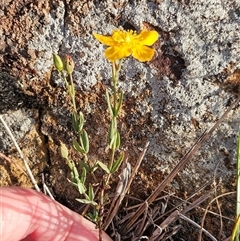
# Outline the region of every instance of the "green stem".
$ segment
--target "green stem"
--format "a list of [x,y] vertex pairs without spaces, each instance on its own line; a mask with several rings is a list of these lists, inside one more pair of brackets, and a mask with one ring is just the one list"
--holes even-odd
[[[116,125],[112,128],[117,131],[117,117],[118,113],[117,112],[118,99],[117,86],[119,77],[119,73],[121,68],[122,59],[118,63],[113,61],[112,66],[112,78],[113,98],[113,102],[111,120]],[[107,176],[102,180],[100,193],[99,194],[99,208],[98,213],[99,221],[98,219],[99,236],[99,240],[102,240],[102,232],[101,228],[103,223],[104,203],[104,201],[105,189],[107,188],[111,175],[111,173],[105,175]],[[116,149],[113,144],[113,146],[111,149],[110,157],[109,170],[111,170],[114,162],[115,153]]]
[[[111,151],[110,162],[109,166],[109,170],[111,170],[113,165],[115,153],[115,148],[112,148]],[[108,183],[109,179],[111,174],[108,174],[106,184]]]
[[64,71],[60,71],[62,79],[64,80],[65,86],[68,91],[69,86],[68,82],[64,73]]
[[70,82],[71,82],[70,86],[71,90],[69,90],[71,98],[72,98],[72,101],[74,112],[75,113],[77,114],[77,111],[75,97],[75,90],[73,81],[72,74],[69,74]]
[[[122,60],[120,60],[119,63],[113,62],[112,65],[112,73],[113,91],[113,116],[112,118],[116,120],[114,121],[115,125],[114,127],[117,131],[117,103],[118,99],[117,94],[117,85],[119,77],[119,73],[121,68]],[[111,171],[113,163],[115,154],[115,148],[112,148],[111,151],[110,161],[109,168]],[[111,174],[109,174],[106,180],[106,183],[107,185],[110,178]]]
[[77,113],[77,111],[75,97],[75,91],[72,75],[73,74],[69,74],[70,81],[70,85],[68,82],[66,77],[64,73],[64,71],[59,72],[61,73],[61,76],[64,81],[65,85],[66,88],[68,92],[71,97],[72,102],[74,111],[74,113],[78,114]]
[[113,106],[115,109],[116,103],[116,81],[117,83],[116,74],[116,65],[114,61],[112,64],[112,75],[113,89],[114,101]]
[[95,183],[99,183],[98,182],[97,178],[93,171],[93,167],[92,167],[87,155],[88,154],[83,154],[84,158],[84,162],[87,163],[88,167],[89,165],[91,176],[92,174]]
[[122,60],[121,59],[118,63],[114,62],[112,64],[112,75],[113,89],[114,101],[113,105],[114,109],[116,109],[117,99],[117,86],[119,77],[119,73],[121,69]]
[[[237,200],[236,209],[236,220],[239,220],[240,210],[240,129],[238,134],[237,149],[237,188],[236,190],[237,194],[237,198],[236,202]],[[236,236],[235,240],[238,241],[239,241],[239,222],[235,221],[237,222],[236,229]]]

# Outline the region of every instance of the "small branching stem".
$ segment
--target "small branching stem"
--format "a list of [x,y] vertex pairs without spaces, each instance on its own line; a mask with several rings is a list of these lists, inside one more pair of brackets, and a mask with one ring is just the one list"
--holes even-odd
[[[111,150],[110,158],[109,169],[110,170],[111,170],[113,165],[115,154],[116,148],[113,146]],[[115,125],[113,128],[117,130],[117,120],[116,119],[118,118],[114,117],[113,116],[114,121],[112,121],[116,124]]]
[[84,160],[84,161],[90,168],[90,172],[93,177],[95,183],[99,183],[98,182],[96,175],[95,176],[94,171],[92,171],[94,167],[92,166],[90,162],[87,154],[83,154]]
[[77,111],[75,97],[75,90],[73,81],[72,74],[69,74],[70,84],[71,82],[70,86],[71,90],[70,88],[69,90],[72,100],[73,107],[74,113],[75,114],[77,115]]
[[101,241],[102,239],[102,231],[101,233],[102,229],[103,220],[104,210],[104,190],[105,192],[104,185],[104,180],[102,180],[102,184],[103,182],[102,187],[100,193],[99,208],[99,218],[98,222],[99,230],[99,240]]
[[[103,178],[101,185],[101,189],[99,195],[99,209],[98,214],[99,220],[98,218],[99,236],[99,240],[101,241],[102,239],[102,230],[103,220],[105,201],[104,199],[105,195],[105,190],[108,189],[109,182],[112,174],[111,170],[112,170],[113,165],[115,157],[116,148],[115,144],[111,147],[110,158],[110,162],[107,168],[111,171],[110,172],[106,174],[105,178]],[[112,79],[113,99],[113,104],[112,109],[111,122],[114,123],[113,129],[117,132],[117,121],[118,111],[117,111],[119,103],[118,102],[118,95],[117,86],[119,77],[119,73],[121,68],[122,59],[118,63],[113,61],[112,66]]]
[[[120,136],[117,124],[117,118],[122,105],[123,95],[122,91],[118,92],[118,87],[119,73],[121,68],[122,60],[112,62],[112,84],[111,82],[112,92],[110,99],[110,93],[106,92],[107,101],[110,113],[110,129],[109,138],[110,156],[108,165],[98,161],[94,163],[90,162],[88,154],[89,150],[89,140],[87,132],[83,129],[84,121],[84,117],[81,111],[78,115],[76,103],[75,89],[72,74],[74,67],[74,63],[70,56],[66,56],[65,66],[60,57],[55,54],[54,59],[55,66],[60,72],[61,76],[64,81],[67,92],[70,95],[72,107],[73,108],[72,113],[73,123],[74,129],[78,137],[78,140],[73,140],[73,145],[78,152],[82,154],[83,160],[82,166],[84,165],[81,175],[79,174],[75,164],[70,162],[68,158],[68,153],[67,148],[62,145],[61,151],[63,156],[69,163],[73,176],[73,184],[78,185],[79,193],[83,195],[85,199],[79,199],[79,201],[88,204],[82,213],[86,214],[90,206],[94,206],[94,211],[91,217],[96,222],[99,229],[99,240],[102,241],[102,233],[104,210],[107,200],[107,195],[105,194],[105,190],[109,189],[109,183],[112,175],[118,168],[120,166],[123,159],[123,153],[115,160],[116,156],[116,152],[119,148],[120,144]],[[87,173],[93,176],[94,182],[98,185],[97,189],[94,193],[90,183],[88,190],[88,193],[86,193],[87,188],[85,186],[86,175]],[[98,167],[99,164],[106,173],[102,177],[100,183],[95,175],[95,171]],[[98,193],[98,203],[94,202],[94,198]]]
[[69,85],[65,75],[64,71],[62,71],[64,70],[60,71],[61,76],[64,81],[66,88],[68,91]]

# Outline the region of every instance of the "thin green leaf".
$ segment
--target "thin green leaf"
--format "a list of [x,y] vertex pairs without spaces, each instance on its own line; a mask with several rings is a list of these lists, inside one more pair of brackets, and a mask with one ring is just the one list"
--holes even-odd
[[109,136],[110,140],[112,138],[112,134],[113,136],[116,131],[117,123],[117,121],[115,117],[113,119],[112,117],[110,124]]
[[60,145],[61,156],[66,159],[68,159],[68,150],[66,146],[66,145],[61,142]]
[[71,173],[71,181],[72,179],[74,183],[76,183],[74,175],[75,174],[71,171],[70,175]]
[[83,130],[80,137],[80,141],[83,148],[85,152],[86,155],[89,151],[89,140],[87,132],[84,130]]
[[93,213],[88,213],[87,215],[88,219],[92,220],[91,221],[96,223],[97,224],[98,217],[98,213],[96,209],[97,208],[94,208]]
[[117,133],[118,132],[116,132],[112,134],[112,138],[110,144],[109,145],[110,149],[116,149],[117,134]]
[[111,173],[115,173],[113,172],[117,171],[120,166],[122,162],[124,157],[124,153],[121,153],[117,160],[116,161],[115,163],[114,161],[111,171]]
[[98,165],[96,164],[92,167],[91,172],[92,173],[93,173],[98,169]]
[[88,164],[83,161],[84,160],[79,160],[79,162],[78,162],[81,168],[85,168],[88,173],[89,171],[90,173],[91,169]]
[[72,162],[73,166],[72,171],[74,179],[74,181],[79,182],[80,181],[79,176],[79,174],[74,162]]
[[237,218],[240,214],[240,131],[239,129],[237,144],[237,203],[236,212],[236,216]]
[[85,204],[90,204],[94,206],[95,206],[99,205],[94,201],[89,200],[85,199],[75,199],[78,201]]
[[118,115],[119,111],[121,108],[123,100],[123,93],[121,90],[118,104],[115,114],[115,117]]
[[118,149],[120,146],[121,142],[120,135],[120,134],[117,130],[116,134],[116,138],[115,149]]
[[100,161],[97,161],[97,164],[108,174],[110,174],[110,170],[108,169],[107,165],[106,165]]
[[94,200],[95,195],[94,192],[93,188],[91,184],[89,184],[89,188],[88,192],[89,200]]
[[80,112],[79,115],[79,132],[81,132],[83,128],[84,124],[84,120],[85,122],[84,117],[84,116],[82,112]]
[[236,199],[236,215],[237,219],[235,224],[234,227],[232,235],[231,240],[239,241],[239,237],[240,229],[239,227],[240,223],[240,128],[239,130],[237,144],[237,172],[236,179],[237,177],[236,186],[236,194],[237,192]]
[[117,125],[116,120],[117,122],[116,118],[112,118],[111,122],[110,123],[109,138],[110,145],[109,143],[110,149],[114,149],[116,147],[117,131],[116,127]]
[[86,178],[86,168],[82,168],[81,179],[81,183],[85,184]]
[[111,116],[113,116],[113,111],[110,99],[110,95],[107,89],[106,90],[106,99],[109,111]]
[[114,130],[113,132],[114,128],[114,125],[113,118],[110,123],[109,134],[109,142],[111,142],[111,139],[112,141]]
[[85,151],[76,140],[73,140],[73,146],[79,153],[84,154],[85,152]]
[[79,132],[79,128],[78,117],[76,112],[74,112],[72,116],[72,119],[73,127],[76,133],[77,132],[78,133]]
[[80,182],[77,183],[78,190],[80,194],[84,194],[86,191],[86,187],[84,186],[85,185]]
[[69,179],[67,177],[68,182],[72,184],[72,185],[77,187],[77,184],[73,182]]
[[239,236],[238,231],[240,223],[240,214],[237,218],[237,220],[235,222],[232,233],[230,241],[238,241],[239,240]]

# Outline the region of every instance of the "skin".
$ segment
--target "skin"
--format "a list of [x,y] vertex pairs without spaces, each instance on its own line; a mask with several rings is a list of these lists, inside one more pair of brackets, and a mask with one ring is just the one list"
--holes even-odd
[[[30,189],[17,187],[0,187],[0,240],[17,241],[21,240],[28,241],[99,241],[97,228],[96,230],[94,224],[81,216],[43,194]],[[103,231],[103,241],[111,241],[113,240],[106,235]]]

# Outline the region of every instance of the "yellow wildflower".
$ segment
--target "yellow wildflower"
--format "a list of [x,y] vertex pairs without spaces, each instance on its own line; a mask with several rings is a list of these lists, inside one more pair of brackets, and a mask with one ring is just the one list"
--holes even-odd
[[102,43],[108,46],[105,52],[105,57],[111,61],[115,61],[131,55],[136,59],[141,62],[150,61],[153,57],[154,53],[154,49],[147,47],[153,45],[157,41],[158,37],[158,33],[156,31],[152,31],[142,30],[139,35],[134,31],[116,30],[112,32],[112,36],[106,36],[94,33],[94,37]]

